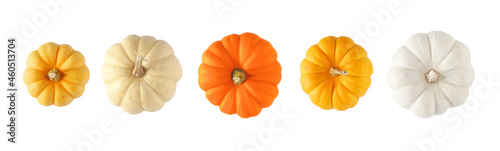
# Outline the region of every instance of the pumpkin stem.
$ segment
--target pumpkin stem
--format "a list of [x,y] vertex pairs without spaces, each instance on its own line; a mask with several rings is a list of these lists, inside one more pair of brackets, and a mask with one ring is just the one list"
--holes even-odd
[[433,69],[430,70],[430,71],[425,74],[425,75],[427,82],[427,83],[432,84],[436,83],[439,79],[440,75],[438,72]]
[[347,71],[343,70],[343,71],[340,70],[335,67],[331,67],[330,71],[329,72],[332,76],[337,77],[339,75],[347,76],[345,75],[347,75]]
[[232,80],[235,85],[239,85],[243,83],[244,83],[245,79],[246,79],[246,75],[244,71],[244,70],[237,68],[232,72]]
[[146,72],[145,68],[142,65],[142,60],[147,61],[147,59],[146,59],[141,55],[137,55],[137,56],[136,60],[135,65],[132,71],[132,75],[133,75],[137,78],[138,78],[142,77],[145,73]]
[[60,72],[55,68],[48,71],[50,72],[47,73],[47,77],[48,77],[50,81],[56,82],[60,80],[61,76]]

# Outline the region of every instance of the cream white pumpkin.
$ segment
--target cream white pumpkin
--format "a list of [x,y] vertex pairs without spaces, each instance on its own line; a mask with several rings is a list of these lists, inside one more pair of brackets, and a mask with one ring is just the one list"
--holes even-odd
[[104,82],[107,86],[107,95],[110,101],[115,105],[119,106],[125,111],[132,114],[136,114],[145,111],[153,112],[162,108],[165,102],[171,100],[174,95],[176,88],[176,84],[180,79],[182,75],[181,65],[175,55],[173,50],[169,44],[162,40],[157,40],[153,37],[149,36],[144,36],[140,37],[136,35],[130,35],[121,42],[111,46],[106,53],[104,65],[102,69],[102,75]]
[[406,44],[397,50],[394,56],[391,68],[388,73],[388,81],[390,86],[393,90],[393,97],[399,105],[410,110],[419,117],[427,118],[436,115],[443,114],[448,108],[458,106],[464,104],[467,99],[469,92],[469,88],[473,82],[474,74],[474,70],[471,64],[471,56],[468,48],[462,43],[456,40],[446,33],[439,31],[434,31],[426,34],[419,33],[412,36],[407,40]]

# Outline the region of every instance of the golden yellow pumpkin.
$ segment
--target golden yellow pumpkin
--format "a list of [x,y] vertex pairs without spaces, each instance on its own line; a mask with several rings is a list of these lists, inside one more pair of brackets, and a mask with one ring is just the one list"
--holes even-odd
[[300,81],[303,91],[308,94],[313,103],[323,109],[330,109],[334,108],[341,111],[354,107],[357,103],[360,97],[364,96],[371,83],[371,79],[370,77],[373,72],[372,62],[367,57],[367,52],[360,46],[356,44],[349,37],[336,37],[330,36],[322,39],[316,44],[310,47],[306,53],[306,57],[301,63],[300,69],[301,73]]
[[27,59],[26,64],[27,67],[23,75],[23,81],[28,87],[28,91],[31,96],[37,99],[40,104],[46,106],[54,105],[57,106],[65,106],[72,102],[74,98],[80,97],[84,93],[85,85],[89,79],[89,70],[85,64],[85,59],[82,53],[75,51],[71,46],[64,44],[60,45],[50,42],[41,46],[36,50],[30,53]]

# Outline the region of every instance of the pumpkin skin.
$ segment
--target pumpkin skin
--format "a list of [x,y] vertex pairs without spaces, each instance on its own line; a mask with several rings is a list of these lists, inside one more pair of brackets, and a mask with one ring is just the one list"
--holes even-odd
[[301,63],[300,69],[301,73],[300,81],[303,91],[308,94],[312,102],[319,107],[326,110],[334,108],[339,111],[343,111],[356,105],[360,97],[364,96],[371,83],[371,76],[373,72],[372,62],[367,57],[367,52],[360,46],[356,44],[348,37],[336,37],[330,36],[322,39],[316,44],[310,47],[306,53],[306,57]]
[[174,54],[174,51],[168,43],[162,40],[157,40],[153,37],[149,36],[144,36],[140,37],[136,35],[129,35],[122,42],[112,45],[106,53],[104,65],[102,69],[102,74],[103,80],[107,87],[106,93],[110,101],[115,105],[120,107],[125,111],[131,114],[141,113],[143,111],[153,112],[162,108],[165,103],[173,98],[176,88],[176,84],[180,79],[182,75],[182,70],[179,61]]
[[89,70],[85,64],[85,59],[82,53],[73,49],[72,47],[66,44],[59,45],[49,41],[48,43],[41,45],[37,50],[33,51],[28,55],[26,63],[27,67],[23,74],[23,81],[28,87],[28,92],[32,97],[36,98],[39,104],[46,106],[54,105],[57,106],[65,106],[71,103],[76,98],[80,97],[83,93],[85,89],[85,85],[88,81],[90,75]]
[[393,97],[397,104],[409,110],[417,116],[424,118],[428,118],[434,115],[439,115],[444,113],[448,108],[458,106],[464,104],[468,96],[470,87],[474,78],[474,70],[471,64],[471,58],[469,50],[464,44],[456,40],[448,34],[440,31],[435,31],[425,34],[416,34],[412,36],[407,40],[406,44],[397,50],[394,56],[391,68],[388,73],[388,82],[393,91]]
[[252,33],[244,33],[240,35],[234,34],[226,36],[222,40],[212,43],[202,56],[202,63],[199,68],[198,73],[199,77],[198,82],[201,89],[205,91],[206,97],[212,104],[218,106],[222,112],[230,115],[235,113],[242,118],[247,118],[256,116],[260,113],[262,109],[271,106],[278,93],[278,85],[281,80],[281,66],[277,59],[277,54],[275,50],[269,42]]

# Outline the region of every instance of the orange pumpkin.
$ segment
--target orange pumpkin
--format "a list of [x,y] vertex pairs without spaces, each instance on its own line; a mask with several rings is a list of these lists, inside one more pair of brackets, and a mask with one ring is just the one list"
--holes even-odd
[[278,92],[277,86],[281,80],[281,66],[277,59],[277,53],[271,44],[257,35],[252,33],[244,33],[240,35],[234,34],[224,37],[221,41],[217,41],[211,44],[207,50],[203,53],[202,62],[198,70],[199,78],[198,82],[201,89],[205,90],[207,99],[214,105],[217,105],[223,113],[230,114],[236,113],[241,117],[245,118],[257,116],[263,108],[269,107],[277,96]]

